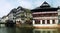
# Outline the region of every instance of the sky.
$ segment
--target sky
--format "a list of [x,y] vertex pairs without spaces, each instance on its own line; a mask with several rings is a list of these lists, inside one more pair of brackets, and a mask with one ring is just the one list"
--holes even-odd
[[40,6],[44,1],[45,1],[51,5],[52,7],[56,7],[60,6],[60,0],[0,0],[0,17],[2,17],[8,14],[13,8],[18,8],[16,7],[21,6],[28,9],[33,9]]

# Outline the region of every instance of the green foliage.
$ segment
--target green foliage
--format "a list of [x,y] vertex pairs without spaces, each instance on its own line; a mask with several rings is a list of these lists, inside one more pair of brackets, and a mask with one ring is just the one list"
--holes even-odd
[[31,11],[29,9],[25,9],[23,13],[21,15],[21,19],[25,21],[25,22],[28,21],[30,22],[32,18],[31,19],[32,14],[31,16]]
[[32,12],[28,9],[26,9],[25,11],[26,13],[30,13]]

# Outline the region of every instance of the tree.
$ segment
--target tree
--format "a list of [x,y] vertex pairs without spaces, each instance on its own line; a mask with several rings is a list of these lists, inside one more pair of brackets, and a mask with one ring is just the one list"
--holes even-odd
[[32,24],[32,15],[30,10],[29,9],[25,9],[25,13],[26,17],[25,15],[26,19],[25,17],[25,23],[30,24]]
[[32,15],[31,16],[31,11],[28,9],[22,8],[24,9],[20,11],[24,11],[20,13],[21,22],[26,23],[24,24],[28,24],[31,23]]

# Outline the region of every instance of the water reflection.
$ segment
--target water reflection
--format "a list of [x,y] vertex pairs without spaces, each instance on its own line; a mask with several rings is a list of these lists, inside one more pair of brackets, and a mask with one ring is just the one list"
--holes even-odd
[[16,28],[14,27],[7,27],[6,29],[7,33],[16,33]]
[[5,24],[0,24],[0,27],[5,27]]
[[0,33],[60,33],[60,29],[38,29],[26,28],[25,27],[23,28],[11,27],[6,27],[1,25],[0,28]]
[[16,28],[14,27],[6,27],[5,24],[0,24],[0,33],[16,33]]
[[29,28],[16,28],[16,33],[33,33],[33,29]]
[[16,31],[15,27],[0,27],[0,33],[16,33]]
[[34,28],[33,33],[59,33],[58,29],[35,29]]

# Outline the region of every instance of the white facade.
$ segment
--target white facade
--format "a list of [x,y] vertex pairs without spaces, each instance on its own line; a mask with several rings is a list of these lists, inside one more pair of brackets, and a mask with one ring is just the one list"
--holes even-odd
[[8,18],[10,19],[8,20],[13,20],[13,13],[12,13],[10,14],[9,14]]
[[11,21],[15,22],[15,17],[13,13],[10,13],[8,16],[8,20],[13,20]]
[[6,22],[7,19],[8,21],[8,16],[4,17],[2,20],[1,18],[1,22]]
[[45,20],[45,24],[42,24],[42,20],[40,20],[40,24],[35,24],[35,21],[33,19],[33,26],[53,26],[51,27],[59,25],[58,24],[58,20],[55,20],[55,24],[52,23],[52,20],[50,20],[50,24],[47,24],[47,20]]
[[[58,25],[58,16],[46,16],[48,17],[44,16],[46,17],[33,17],[34,21],[33,19],[33,26],[40,27],[42,26],[45,27],[43,26],[47,27],[45,26],[51,27],[49,26],[53,27],[57,27]],[[41,12],[34,12],[36,13],[32,13],[35,14],[41,14]],[[35,21],[35,20],[39,20],[41,22],[38,23],[37,21],[37,25]],[[42,12],[42,14],[47,13],[52,13],[50,12]],[[45,23],[43,25],[43,19]],[[59,13],[57,12],[51,12],[54,13]],[[49,20],[49,24],[48,21],[47,20]],[[53,20],[54,20],[54,21],[53,22]]]

